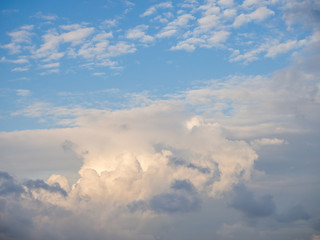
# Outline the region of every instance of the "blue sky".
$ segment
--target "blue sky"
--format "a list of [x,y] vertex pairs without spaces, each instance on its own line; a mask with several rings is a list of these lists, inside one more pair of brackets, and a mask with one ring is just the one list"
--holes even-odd
[[320,240],[319,178],[320,106],[320,50],[320,5],[318,0],[243,0],[115,1],[111,0],[91,1],[13,1],[0,2],[0,153],[0,209],[1,213],[0,238],[9,239],[196,239],[297,239]]
[[[305,46],[312,36],[312,30],[283,17],[283,9],[278,1],[232,3],[227,1],[213,4],[202,2],[151,2],[146,1],[134,3],[123,1],[103,1],[56,3],[10,1],[1,5],[1,74],[2,120],[2,131],[24,129],[23,122],[30,122],[27,128],[49,127],[34,120],[34,125],[20,114],[12,116],[13,112],[23,108],[29,103],[49,102],[54,105],[73,104],[61,96],[67,94],[82,94],[78,104],[96,104],[86,97],[96,91],[115,89],[128,93],[149,93],[151,97],[164,98],[166,94],[171,94],[191,88],[200,83],[213,79],[220,79],[232,75],[267,75],[280,68],[288,65],[292,60],[291,56]],[[102,97],[112,100],[113,96],[105,93]],[[95,101],[104,101],[98,97]],[[105,104],[103,107],[114,108]]]

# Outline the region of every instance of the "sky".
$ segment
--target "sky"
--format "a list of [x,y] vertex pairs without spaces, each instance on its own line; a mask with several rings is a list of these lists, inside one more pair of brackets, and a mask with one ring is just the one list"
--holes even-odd
[[320,2],[316,0],[186,0],[169,1],[149,0],[142,1],[110,0],[28,1],[13,0],[0,3],[0,239],[10,240],[65,239],[152,240],[230,240],[234,239],[316,240],[320,239],[320,43]]

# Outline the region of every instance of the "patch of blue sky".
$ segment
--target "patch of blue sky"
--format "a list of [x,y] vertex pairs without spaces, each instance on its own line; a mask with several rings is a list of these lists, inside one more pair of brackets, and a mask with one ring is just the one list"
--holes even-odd
[[[288,65],[294,52],[304,46],[312,32],[295,25],[290,29],[283,19],[281,6],[274,4],[244,6],[236,2],[231,6],[213,6],[204,1],[185,7],[186,1],[171,2],[87,1],[63,1],[63,8],[56,2],[33,1],[28,3],[23,1],[9,1],[1,4],[0,23],[0,51],[1,89],[8,89],[12,92],[19,90],[29,91],[33,102],[48,102],[56,106],[75,103],[60,96],[62,92],[77,96],[77,103],[96,108],[120,109],[127,100],[122,100],[115,94],[91,94],[112,89],[120,90],[121,95],[135,93],[148,94],[149,98],[165,98],[178,92],[193,88],[204,82],[214,79],[222,81],[226,76],[245,75],[267,75]],[[18,96],[1,96],[5,98],[2,114],[10,107],[13,112],[22,107]]]

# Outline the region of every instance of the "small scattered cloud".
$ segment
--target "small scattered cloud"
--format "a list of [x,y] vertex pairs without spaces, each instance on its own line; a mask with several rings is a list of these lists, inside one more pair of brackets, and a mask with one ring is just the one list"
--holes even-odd
[[31,91],[26,89],[18,89],[17,91],[16,89],[16,94],[19,96],[23,96],[24,97],[32,95]]
[[243,13],[236,17],[235,22],[234,20],[233,26],[236,27],[236,28],[253,21],[257,21],[259,22],[265,19],[270,16],[275,14],[274,11],[271,10],[264,6],[263,6],[248,14],[243,14]]
[[45,64],[40,66],[42,68],[58,68],[60,65],[60,63],[58,62],[54,63]]
[[93,75],[96,76],[101,76],[105,75],[105,72],[94,72]]
[[115,19],[107,19],[103,21],[102,24],[103,25],[104,25],[110,28],[113,27],[115,27],[118,23],[119,22]]
[[0,45],[1,48],[5,48],[9,50],[11,54],[13,54],[20,53],[25,47],[25,45],[30,45],[31,43],[31,38],[33,35],[34,34],[30,31],[34,29],[34,25],[24,25],[17,30],[12,32],[7,33],[11,38],[11,42],[7,44],[3,45]]
[[41,12],[38,12],[32,17],[37,18],[48,21],[53,21],[58,19],[59,18],[55,15],[51,14],[44,14],[40,11]]
[[144,13],[139,16],[144,17],[154,14],[158,9],[160,9],[172,8],[173,7],[171,2],[164,2],[154,5],[147,9]]
[[20,72],[29,71],[29,67],[17,67],[15,68],[14,68],[10,71],[15,72]]
[[253,148],[257,149],[264,146],[276,145],[280,145],[285,143],[287,142],[282,139],[274,138],[270,139],[272,138],[264,138],[260,139],[253,140],[249,143],[253,146]]
[[146,33],[147,29],[148,31],[148,26],[146,25],[139,25],[134,28],[127,31],[126,36],[127,39],[136,39],[142,42],[142,43],[146,43],[154,41],[154,38]]
[[3,9],[1,12],[4,14],[8,14],[17,13],[20,11],[17,9]]

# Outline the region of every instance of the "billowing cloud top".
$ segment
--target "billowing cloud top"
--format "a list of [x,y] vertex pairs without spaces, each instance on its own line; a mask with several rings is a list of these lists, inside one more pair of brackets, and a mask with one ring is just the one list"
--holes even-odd
[[[62,12],[47,13],[40,3],[32,11],[21,2],[18,9],[11,5],[1,11],[1,19],[7,22],[15,16],[18,23],[6,26],[0,40],[2,82],[0,88],[1,107],[0,116],[1,127],[0,138],[0,239],[109,239],[113,240],[212,239],[298,239],[315,240],[320,238],[319,177],[320,136],[319,3],[315,1],[250,0],[240,1],[224,0],[210,1],[185,0],[176,2],[162,1],[144,3],[124,1],[77,3],[75,10],[86,9],[81,16]],[[21,14],[28,14],[27,21]]]

